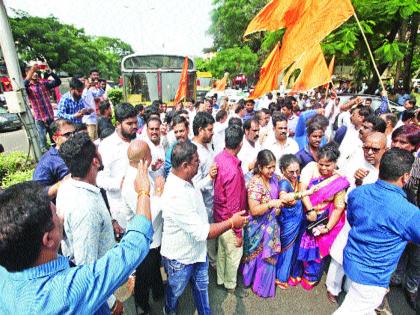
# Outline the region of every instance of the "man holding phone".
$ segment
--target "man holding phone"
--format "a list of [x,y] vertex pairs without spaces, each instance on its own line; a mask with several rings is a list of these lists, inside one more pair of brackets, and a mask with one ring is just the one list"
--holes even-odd
[[58,105],[58,117],[61,118],[66,119],[76,124],[82,124],[82,116],[88,115],[94,111],[90,108],[86,108],[86,104],[82,97],[83,92],[84,88],[84,84],[77,78],[73,77],[70,82],[70,91],[63,95]]
[[[31,67],[27,68],[26,77],[24,82],[35,120],[35,123],[39,134],[41,150],[44,152],[48,150],[47,145],[46,133],[48,132],[51,142],[53,142],[53,135],[50,126],[54,119],[54,114],[50,99],[50,90],[60,85],[61,81],[55,73],[47,71],[47,65],[38,65],[36,64]],[[46,73],[52,76],[54,80],[42,82],[40,80],[39,70],[46,70]]]

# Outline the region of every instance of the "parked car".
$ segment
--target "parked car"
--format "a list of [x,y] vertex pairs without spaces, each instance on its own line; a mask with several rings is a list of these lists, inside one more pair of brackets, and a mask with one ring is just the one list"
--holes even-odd
[[18,115],[16,114],[9,113],[6,108],[2,107],[0,107],[0,132],[10,131],[15,130],[21,129],[22,127],[22,123]]

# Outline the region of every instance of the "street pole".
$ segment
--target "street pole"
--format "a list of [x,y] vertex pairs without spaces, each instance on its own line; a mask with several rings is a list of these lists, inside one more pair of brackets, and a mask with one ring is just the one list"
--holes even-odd
[[28,101],[21,71],[19,65],[18,58],[14,41],[9,23],[5,5],[3,0],[0,0],[0,46],[2,50],[8,73],[13,87],[13,91],[22,94],[26,111],[22,112],[19,114],[23,123],[28,136],[29,144],[33,149],[34,157],[38,162],[42,155],[39,143],[39,136],[36,128],[35,123]]

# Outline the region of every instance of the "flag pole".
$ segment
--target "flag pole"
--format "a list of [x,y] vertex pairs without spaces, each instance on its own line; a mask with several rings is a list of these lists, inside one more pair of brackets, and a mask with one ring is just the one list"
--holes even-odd
[[[377,75],[379,79],[379,81],[383,91],[387,91],[385,89],[385,87],[378,69],[372,52],[370,46],[368,42],[365,34],[358,18],[356,13],[355,11],[353,15],[361,32],[363,38],[367,47],[373,66]],[[389,101],[387,97],[388,110],[389,108]]]

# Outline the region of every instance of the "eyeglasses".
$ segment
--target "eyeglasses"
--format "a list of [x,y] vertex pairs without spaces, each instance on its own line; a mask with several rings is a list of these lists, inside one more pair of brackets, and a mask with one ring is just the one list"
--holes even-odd
[[61,132],[57,131],[56,134],[57,137],[64,137],[68,138],[72,136],[76,133],[76,131],[72,131],[68,132],[62,134]]
[[370,152],[368,151],[372,150],[372,152],[376,154],[377,153],[382,149],[380,148],[376,148],[367,146],[363,146],[363,150],[367,152]]

